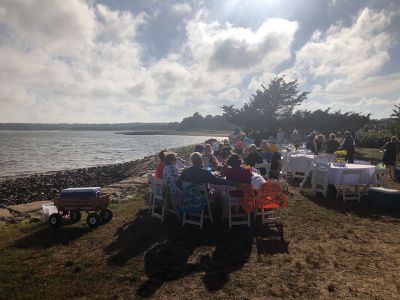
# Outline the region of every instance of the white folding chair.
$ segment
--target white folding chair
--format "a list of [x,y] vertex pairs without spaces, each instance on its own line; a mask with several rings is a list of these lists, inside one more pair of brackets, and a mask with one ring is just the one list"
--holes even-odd
[[[207,184],[203,183],[205,184],[199,185],[198,184],[199,189],[204,193],[206,201],[206,205],[204,209],[203,209],[198,213],[183,213],[182,220],[182,227],[186,224],[198,225],[202,230],[203,227],[204,219],[209,219],[212,225],[213,224],[214,224],[212,212],[208,194]],[[183,182],[182,181],[182,186],[183,190],[184,188],[193,183]]]
[[[360,191],[361,187],[361,170],[344,170],[341,175],[340,181],[339,185],[337,189],[337,193],[336,197],[337,199],[341,193],[343,201],[344,202],[347,200],[357,200],[360,202],[361,195]],[[348,190],[346,190],[346,187],[354,187],[355,191],[354,193]],[[351,179],[354,183],[349,183]]]
[[272,164],[264,162],[266,163],[257,163],[255,164],[255,168],[259,170],[259,169],[264,168],[266,172],[265,171],[265,175],[262,175],[264,179],[268,179],[269,175],[270,167],[271,165]]
[[323,153],[319,154],[315,157],[315,163],[329,163],[331,162],[330,159],[327,154]]
[[374,173],[371,182],[372,182],[374,186],[383,187],[387,185],[388,177],[388,171],[385,169],[379,169],[377,168]]
[[310,159],[306,157],[297,157],[293,158],[290,158],[291,171],[294,179],[297,178],[303,179],[307,173],[310,169],[311,168],[310,163]]
[[329,180],[329,172],[330,164],[328,163],[316,163],[312,173],[312,190],[314,197],[316,193],[317,192],[321,192],[325,198],[327,197],[327,193]]
[[240,188],[228,186],[227,191],[227,198],[224,205],[223,209],[222,220],[226,218],[228,218],[229,226],[230,229],[234,225],[246,225],[250,228],[250,213],[240,212],[242,213],[236,212],[232,212],[232,209],[239,210],[241,207],[241,202],[243,198],[242,196],[240,197],[235,197],[231,195],[231,192],[238,192],[238,191],[242,192]]
[[[154,176],[150,176],[151,198],[152,196],[151,207],[151,218],[155,217],[161,220],[161,222],[164,222],[165,214],[166,210],[165,203],[163,195],[163,180],[155,177]],[[157,212],[156,210],[158,206],[161,206],[161,212]]]

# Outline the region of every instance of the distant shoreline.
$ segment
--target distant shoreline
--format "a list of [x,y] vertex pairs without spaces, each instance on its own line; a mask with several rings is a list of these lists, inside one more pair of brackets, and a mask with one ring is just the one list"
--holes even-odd
[[184,131],[164,130],[144,130],[140,131],[124,131],[116,132],[116,134],[127,135],[172,135],[193,136],[205,136],[209,135],[210,136],[227,137],[229,135],[229,131]]

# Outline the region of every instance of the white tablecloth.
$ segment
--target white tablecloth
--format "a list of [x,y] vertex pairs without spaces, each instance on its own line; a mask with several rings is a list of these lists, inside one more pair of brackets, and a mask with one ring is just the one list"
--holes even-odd
[[[266,181],[261,175],[255,172],[252,173],[252,179],[251,177],[253,189],[256,190],[260,189],[260,188]],[[225,192],[227,187],[226,185],[216,185],[210,184],[210,188],[223,192]]]
[[353,184],[370,184],[373,176],[375,172],[376,168],[374,165],[365,165],[347,164],[343,167],[339,166],[334,166],[332,163],[330,167],[330,172],[329,177],[330,175],[329,184],[339,185],[340,181],[343,170],[361,170],[361,182],[358,182],[358,177],[355,175],[350,175],[346,176],[346,184],[352,185]]

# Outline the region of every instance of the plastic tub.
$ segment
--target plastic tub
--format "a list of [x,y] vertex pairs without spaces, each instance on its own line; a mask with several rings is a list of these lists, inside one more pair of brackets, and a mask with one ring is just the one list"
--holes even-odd
[[397,190],[392,189],[388,189],[381,187],[372,187],[368,189],[368,197],[374,206],[381,208],[388,209],[399,209],[400,207],[400,192]]
[[42,218],[43,222],[47,222],[50,215],[54,213],[58,213],[58,210],[56,206],[52,203],[48,204],[42,205]]

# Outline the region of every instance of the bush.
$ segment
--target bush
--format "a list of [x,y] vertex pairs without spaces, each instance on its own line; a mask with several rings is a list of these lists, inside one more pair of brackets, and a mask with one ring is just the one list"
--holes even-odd
[[356,147],[375,148],[379,148],[383,146],[386,142],[390,141],[392,135],[391,133],[386,131],[387,132],[358,132],[356,135]]

